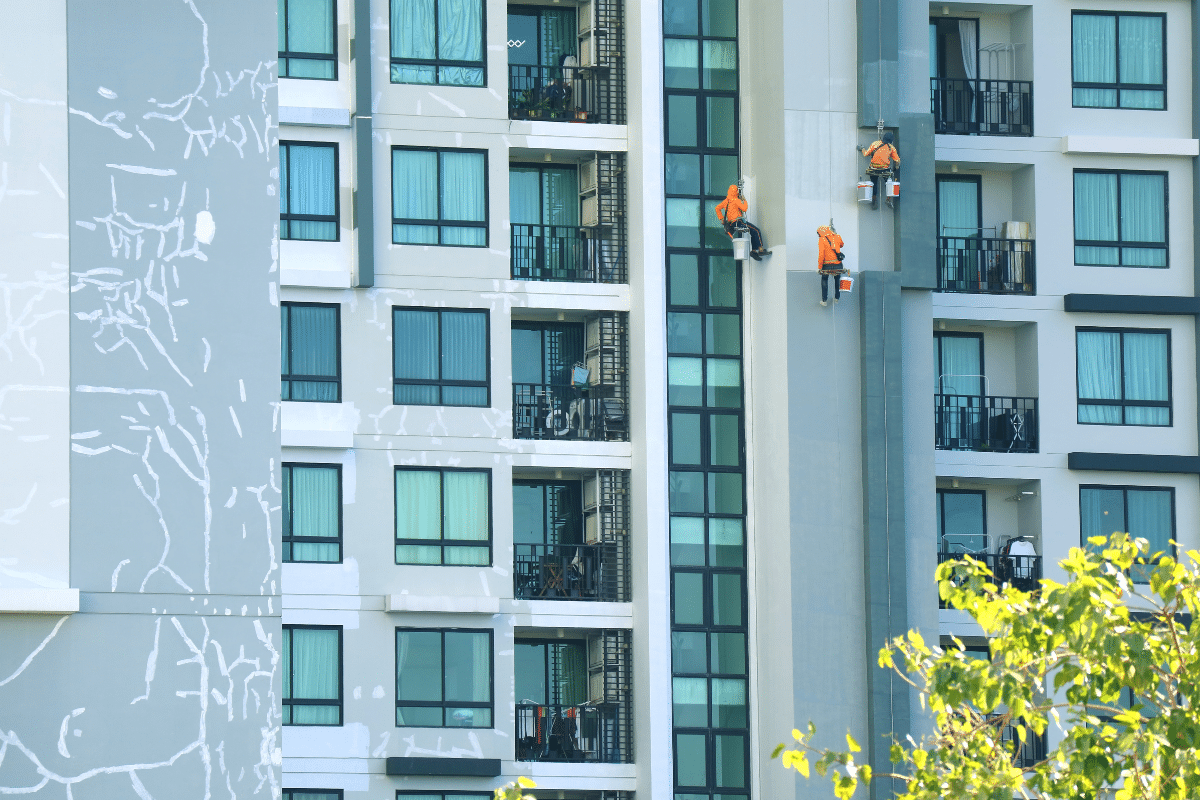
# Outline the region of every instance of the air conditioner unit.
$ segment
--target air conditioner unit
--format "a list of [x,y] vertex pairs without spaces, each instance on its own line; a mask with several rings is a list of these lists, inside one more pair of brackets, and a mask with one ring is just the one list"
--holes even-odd
[[601,342],[599,317],[592,317],[586,321],[585,336],[585,350],[590,351],[599,349]]
[[598,164],[597,160],[593,158],[581,163],[579,169],[579,190],[581,195],[597,192],[598,188]]

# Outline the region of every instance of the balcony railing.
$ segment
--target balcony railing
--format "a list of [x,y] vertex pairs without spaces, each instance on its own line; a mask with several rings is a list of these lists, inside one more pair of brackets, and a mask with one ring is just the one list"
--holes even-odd
[[931,78],[931,99],[936,134],[974,134],[1004,136],[1033,136],[1032,82],[1011,80]]
[[939,291],[950,292],[1022,295],[1032,295],[1036,293],[1035,274],[1035,250],[1033,241],[1023,239],[969,238],[938,236],[937,287]]
[[519,599],[606,601],[615,602],[623,599],[619,596],[617,566],[618,555],[616,543],[602,544],[547,544],[516,544],[514,556],[514,596]]
[[1001,741],[1009,745],[1013,754],[1013,765],[1020,769],[1030,768],[1045,760],[1047,749],[1045,733],[1038,735],[1027,725],[1025,725],[1025,741],[1021,742],[1014,723],[1001,727]]
[[518,703],[516,707],[516,761],[553,761],[595,763],[621,763],[628,760],[622,756],[618,728],[622,709],[616,705],[581,705],[567,706]]
[[619,261],[606,251],[606,241],[598,236],[603,229],[590,230],[577,226],[533,225],[512,223],[511,228],[511,272],[513,280],[562,281],[601,283],[623,283],[625,279]]
[[946,450],[992,451],[1018,453],[1038,453],[1037,398],[935,394],[935,448]]
[[603,386],[578,387],[567,384],[539,384],[513,383],[513,417],[514,437],[518,439],[549,439],[603,441],[628,441],[629,423],[624,399],[608,395],[612,387]]
[[536,66],[509,64],[509,102],[510,118],[593,123],[614,121],[601,118],[599,99],[599,82],[608,77],[606,67],[568,67]]
[[1010,585],[1022,591],[1031,592],[1039,589],[1042,576],[1042,557],[1037,555],[1011,555],[999,553],[949,552],[938,552],[938,563],[960,559],[967,555],[983,563],[993,574],[998,585]]

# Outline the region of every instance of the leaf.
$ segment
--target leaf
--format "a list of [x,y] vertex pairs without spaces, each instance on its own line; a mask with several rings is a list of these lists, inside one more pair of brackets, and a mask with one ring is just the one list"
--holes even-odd
[[781,743],[776,746],[772,752],[771,757],[773,759],[777,758],[780,754],[785,748],[785,744]]
[[800,774],[807,779],[810,777],[810,766],[807,758],[802,753],[799,758],[796,760],[795,767]]
[[517,779],[517,784],[522,788],[534,788],[538,785],[534,781],[528,778],[520,775]]
[[848,732],[846,738],[847,746],[850,752],[861,752],[861,748]]

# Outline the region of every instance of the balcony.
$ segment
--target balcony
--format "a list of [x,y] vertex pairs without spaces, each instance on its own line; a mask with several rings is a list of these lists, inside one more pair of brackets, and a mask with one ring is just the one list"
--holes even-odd
[[985,452],[1038,453],[1037,398],[974,395],[935,394],[935,445],[936,449]]
[[[1047,747],[1045,733],[1037,735],[1026,724],[1025,735],[1025,742],[1021,742],[1016,729],[1016,724],[1008,724],[1001,727],[1001,741],[1011,748],[1013,755],[1013,765],[1020,769],[1030,768],[1046,759]],[[997,714],[989,719],[998,718]]]
[[957,552],[938,552],[938,563],[960,559],[967,555],[983,563],[993,574],[998,585],[1011,586],[1022,591],[1031,592],[1039,590],[1042,577],[1042,556],[962,551]]
[[936,134],[1008,136],[1033,136],[1032,82],[1003,79],[935,78],[931,78],[931,102]]
[[511,119],[524,119],[586,123],[613,122],[602,115],[599,100],[599,83],[608,77],[608,67],[558,67],[509,64],[509,110]]
[[629,423],[624,402],[621,398],[595,396],[601,393],[600,387],[589,388],[565,384],[539,384],[513,383],[513,415],[514,437],[518,439],[581,441],[628,441]]
[[944,292],[983,294],[1032,295],[1036,293],[1034,240],[1028,239],[977,238],[938,236],[937,289]]
[[562,281],[596,283],[625,283],[626,279],[622,262],[610,256],[611,242],[599,237],[596,230],[577,226],[545,225],[532,225],[512,223],[511,228],[511,272],[513,280]]
[[620,557],[618,543],[600,544],[514,544],[514,595],[517,599],[544,600],[621,601],[619,570]]
[[617,746],[620,708],[615,706],[572,705],[538,705],[518,703],[516,707],[516,730],[517,746],[516,761],[547,761],[589,763],[622,763],[620,750]]

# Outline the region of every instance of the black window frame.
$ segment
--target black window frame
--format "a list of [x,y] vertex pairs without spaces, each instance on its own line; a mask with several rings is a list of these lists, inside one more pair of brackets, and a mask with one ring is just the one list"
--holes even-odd
[[313,376],[296,373],[281,373],[281,382],[311,382],[334,383],[336,387],[336,400],[290,400],[292,392],[289,384],[289,398],[284,402],[303,402],[340,403],[342,399],[342,363],[340,303],[328,303],[281,301],[281,313],[287,310],[289,315],[288,331],[290,340],[282,345],[288,348],[289,366],[294,363],[294,351],[291,333],[293,329],[290,318],[290,309],[296,307],[334,308],[335,318],[336,377],[331,378],[327,376]]
[[[411,306],[392,306],[392,337],[393,405],[438,407],[491,408],[491,342],[490,311],[486,309],[456,308],[431,308]],[[438,324],[438,370],[440,376],[442,369],[442,350],[444,339],[442,333],[442,312],[471,313],[483,314],[485,319],[485,333],[484,356],[486,374],[483,381],[465,381],[440,378],[434,379],[396,378],[395,373],[395,349],[399,344],[396,334],[396,310],[409,311],[420,311],[437,314]],[[395,387],[400,385],[437,386],[439,403],[395,403]],[[481,405],[464,405],[443,402],[443,387],[485,388],[487,401]]]
[[[291,727],[304,727],[321,728],[344,727],[345,723],[344,648],[344,630],[342,625],[320,625],[286,624],[281,627],[287,630],[336,630],[338,634],[338,653],[337,657],[338,677],[338,696],[336,704],[339,720],[337,724],[313,723],[299,723],[289,722],[281,724]],[[309,705],[334,706],[333,701],[323,700],[294,699],[281,696],[281,706]],[[294,673],[295,662],[294,658],[289,658]],[[290,680],[294,687],[294,674]]]
[[396,790],[396,796],[397,800],[401,800],[406,797],[418,796],[423,798],[428,797],[455,798],[467,797],[472,798],[483,798],[483,800],[493,800],[494,795],[492,791],[480,792],[464,790],[431,790],[427,791],[415,790]]
[[[676,794],[707,794],[713,791],[731,800],[741,795],[748,797],[750,789],[749,785],[741,787],[721,787],[716,784],[716,736],[740,736],[743,740],[744,756],[744,775],[749,779],[752,766],[750,758],[750,730],[746,728],[697,728],[673,727],[672,731],[673,781]],[[680,762],[678,750],[678,739],[680,735],[695,736],[705,736],[705,753],[707,777],[705,785],[683,785],[678,783],[678,770]],[[711,696],[709,702],[711,707]]]
[[[344,556],[343,537],[344,533],[343,510],[343,472],[341,463],[315,462],[288,462],[281,462],[281,469],[290,469],[294,467],[333,469],[337,477],[337,537],[321,537],[282,535],[283,563],[336,564],[343,564]],[[318,561],[296,560],[292,557],[292,548],[287,546],[298,542],[304,544],[336,544],[338,549],[338,557],[336,561]],[[284,494],[281,511],[287,531],[293,527],[288,514],[295,508],[291,498]],[[294,494],[294,482],[289,480],[287,484]]]
[[[490,567],[494,562],[494,505],[493,476],[491,468],[425,466],[417,465],[396,465],[393,470],[392,488],[394,517],[392,526],[394,543],[393,547],[406,546],[439,547],[441,551],[441,562],[436,564],[403,562],[398,561],[393,550],[394,563],[399,566],[438,567],[468,567],[474,569]],[[436,539],[401,539],[395,535],[400,510],[395,488],[395,474],[400,471],[419,472],[439,472],[439,487],[442,512],[441,526],[442,538]],[[482,473],[486,475],[487,482],[488,524],[488,537],[485,545],[476,540],[445,539],[445,473],[458,472]],[[481,549],[486,546],[488,557],[486,565],[446,564],[444,558],[444,550],[446,546],[455,547],[473,547]]]
[[[331,17],[332,24],[331,39],[334,51],[330,54],[293,51],[286,48],[280,49],[278,55],[280,65],[279,77],[297,80],[313,80],[338,81],[338,29],[337,0],[325,0],[330,4],[332,12]],[[323,78],[304,76],[294,76],[285,74],[288,68],[288,61],[292,58],[308,60],[330,61],[333,65],[333,78]],[[284,13],[283,31],[285,40],[288,36],[288,28],[287,21],[290,14],[290,8],[291,0],[280,0]]]
[[[481,34],[480,51],[482,58],[479,62],[442,59],[438,56],[433,59],[417,59],[396,57],[391,50],[391,21],[393,17],[393,4],[396,0],[388,0],[389,70],[389,83],[397,85],[426,86],[448,86],[471,89],[488,89],[488,54],[487,37],[488,25],[486,0],[479,0],[481,12]],[[440,69],[444,67],[458,67],[482,70],[483,79],[481,85],[444,84],[440,82]],[[428,66],[433,67],[434,79],[432,83],[411,83],[392,80],[392,65],[398,65]],[[440,57],[439,26],[439,4],[442,0],[432,0],[434,7],[432,17],[434,28],[433,37],[434,47]]]
[[[935,388],[935,395],[978,397],[986,396],[987,386],[984,336],[982,332],[964,331],[944,331],[938,330],[933,332],[936,349],[935,377],[937,381]],[[942,360],[942,341],[947,338],[974,339],[978,342],[980,372],[978,380],[980,389],[976,395],[950,395],[943,391],[942,379],[947,374],[941,372]]]
[[[541,546],[572,546],[585,544],[586,535],[584,530],[586,517],[583,499],[584,490],[583,486],[585,481],[582,477],[566,477],[559,479],[539,477],[535,478],[522,477],[518,474],[513,476],[511,482],[511,487],[539,487],[543,488],[541,507],[543,522],[543,541],[538,543],[514,543],[527,545],[534,544]],[[574,485],[579,502],[577,507],[572,508],[573,518],[578,524],[579,543],[551,543],[544,540],[549,531],[551,522],[549,497],[545,489],[551,486],[561,487],[570,484]]]
[[[1168,269],[1171,265],[1170,251],[1169,172],[1165,170],[1139,170],[1092,168],[1079,168],[1072,171],[1072,220],[1074,248],[1085,247],[1099,247],[1116,248],[1118,256],[1118,264],[1092,264],[1080,263],[1076,258],[1076,250],[1072,252],[1072,263],[1077,266],[1146,269]],[[1076,204],[1075,180],[1077,175],[1082,173],[1087,174],[1109,174],[1117,176],[1117,192],[1118,238],[1123,236],[1121,221],[1122,200],[1121,196],[1122,188],[1121,176],[1126,174],[1137,175],[1157,175],[1163,177],[1164,240],[1161,245],[1157,243],[1119,239],[1115,240],[1080,240],[1075,236]],[[1132,265],[1123,263],[1124,251],[1125,247],[1165,251],[1165,265]]]
[[[489,154],[487,149],[471,148],[426,147],[393,145],[391,149],[394,164],[394,155],[397,151],[430,152],[437,154],[437,177],[436,182],[438,219],[423,219],[391,217],[392,232],[391,237],[392,244],[417,247],[439,247],[488,248],[490,240],[490,177]],[[443,172],[443,162],[442,155],[450,152],[473,153],[482,154],[484,159],[483,168],[484,176],[483,189],[484,195],[483,199],[484,217],[483,221],[449,220],[444,217],[442,184]],[[396,242],[394,230],[395,225],[408,225],[430,227],[436,227],[438,232],[438,243],[420,243]],[[445,228],[481,228],[484,232],[484,243],[479,245],[467,244],[445,243],[443,235]],[[393,199],[398,188],[393,181],[392,190]]]
[[[285,148],[293,146],[314,147],[325,147],[333,149],[334,159],[334,215],[300,214],[290,212],[280,212],[280,222],[305,221],[334,222],[335,237],[331,239],[304,239],[282,235],[282,224],[279,238],[284,241],[335,242],[340,241],[341,226],[340,221],[340,148],[337,142],[294,140],[280,140],[278,144],[282,155]],[[286,201],[290,210],[292,203],[291,184],[289,183]],[[283,176],[280,175],[280,189],[282,193]],[[290,235],[291,226],[287,228]]]
[[937,536],[939,554],[951,552],[945,549],[945,528],[946,516],[944,506],[944,498],[946,494],[978,495],[981,500],[982,534],[984,542],[984,552],[987,552],[990,542],[987,523],[987,499],[985,490],[937,487],[935,490],[937,506],[937,523],[938,527]]
[[[1168,107],[1167,85],[1168,81],[1168,42],[1166,22],[1167,12],[1080,10],[1073,9],[1071,13],[1071,70],[1072,108],[1090,108],[1106,110],[1154,111],[1166,111]],[[1162,24],[1162,73],[1163,79],[1161,84],[1125,84],[1120,81],[1120,20],[1122,16],[1160,17]],[[1073,31],[1073,24],[1075,16],[1100,16],[1113,17],[1115,26],[1114,37],[1116,82],[1112,83],[1082,82],[1075,79],[1074,70],[1074,59],[1075,45]],[[1162,91],[1164,105],[1160,108],[1124,107],[1121,103],[1121,95],[1123,90],[1136,91]],[[1105,106],[1079,105],[1075,102],[1074,89],[1112,89],[1116,91],[1117,99],[1115,106]]]
[[[392,642],[395,680],[394,689],[395,708],[406,707],[417,707],[440,708],[443,712],[443,725],[437,726],[393,725],[397,728],[456,728],[444,724],[446,708],[487,708],[491,714],[492,724],[487,727],[472,727],[467,730],[490,730],[498,727],[495,710],[495,675],[496,669],[495,630],[491,628],[437,627],[411,626],[395,626],[395,634]],[[490,700],[486,703],[467,701],[450,702],[445,699],[446,689],[446,676],[445,633],[487,633],[490,653],[489,666],[489,684],[488,688]],[[398,638],[401,632],[416,633],[440,633],[440,646],[442,670],[441,701],[419,701],[405,700],[402,704],[399,695],[399,665],[395,663]]]
[[310,788],[290,788],[282,790],[282,796],[281,800],[292,800],[292,793],[319,793],[329,795],[339,800],[343,800],[344,796],[344,791],[340,789]]
[[[954,173],[935,173],[935,208],[936,236],[941,237],[959,239],[983,239],[983,232],[982,175],[976,174]],[[980,223],[980,227],[972,234],[965,234],[947,233],[944,229],[940,214],[940,191],[942,182],[965,183],[974,183],[976,192],[976,217]]]
[[[1172,428],[1174,423],[1173,406],[1173,361],[1171,328],[1140,328],[1120,327],[1076,326],[1076,382],[1077,409],[1076,422],[1081,425],[1120,426],[1161,428]],[[1124,400],[1125,384],[1124,338],[1126,333],[1150,334],[1163,334],[1166,338],[1167,401],[1138,400]],[[1120,333],[1120,352],[1121,372],[1118,383],[1122,396],[1120,400],[1079,398],[1079,340],[1077,335],[1081,332]],[[1079,407],[1083,405],[1115,406],[1121,408],[1122,421],[1117,423],[1079,421]],[[1147,425],[1126,422],[1126,409],[1131,408],[1168,408],[1168,422],[1164,425]]]
[[[1122,491],[1122,511],[1127,533],[1129,517],[1128,504],[1129,490],[1167,492],[1170,498],[1171,520],[1171,529],[1165,554],[1172,558],[1176,558],[1178,553],[1177,541],[1178,525],[1176,498],[1176,487],[1170,486],[1132,485],[1128,484],[1079,484],[1080,547],[1086,549],[1093,547],[1083,535],[1084,522],[1083,507],[1083,495],[1085,490]],[[1134,563],[1148,567],[1147,572],[1157,564],[1157,560],[1139,557]],[[1133,583],[1147,585],[1149,580],[1139,580],[1135,569],[1128,573]],[[1148,555],[1153,556],[1154,550]]]

